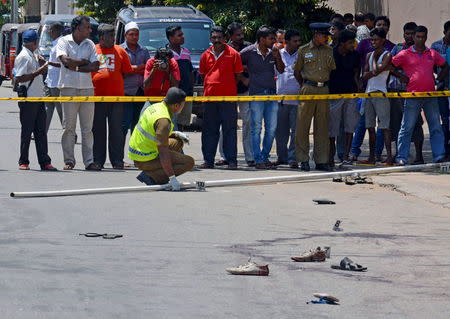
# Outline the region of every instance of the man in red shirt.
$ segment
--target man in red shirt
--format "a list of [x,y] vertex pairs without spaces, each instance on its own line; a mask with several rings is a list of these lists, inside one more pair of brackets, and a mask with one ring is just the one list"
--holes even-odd
[[[114,26],[107,24],[103,24],[98,27],[99,43],[96,47],[97,54],[97,58],[100,63],[99,70],[92,73],[92,77],[95,96],[124,96],[124,81],[123,74],[133,72],[131,64],[128,55],[124,49],[118,45],[114,45]],[[103,102],[96,102],[93,125],[93,133],[94,139],[93,150],[94,162],[103,168],[106,158],[107,126],[106,122],[108,121],[108,128],[109,136],[108,141],[109,159],[114,169],[123,169],[123,151],[122,149],[124,136],[122,131],[123,103]]]
[[[237,81],[242,80],[243,82],[249,80],[242,77],[243,68],[241,58],[238,52],[226,44],[225,31],[222,27],[218,27],[211,28],[211,33],[210,40],[213,45],[203,53],[200,60],[199,71],[203,78],[204,84],[204,96],[237,96]],[[214,161],[220,135],[220,127],[222,127],[223,137],[223,148],[225,159],[228,163],[228,169],[237,169],[237,107],[236,102],[204,102],[203,107],[202,140],[202,150],[204,162],[199,168],[214,168]]]
[[178,87],[180,79],[180,73],[178,64],[173,57],[173,53],[168,49],[164,48],[159,48],[154,57],[148,60],[145,67],[144,78],[144,82],[143,84],[145,96],[165,96],[170,87]]
[[[392,60],[393,65],[402,69],[406,75],[407,89],[408,92],[423,92],[435,90],[434,67],[439,65],[442,71],[438,76],[438,80],[443,79],[448,73],[448,66],[446,62],[438,52],[425,46],[428,32],[427,28],[423,26],[418,26],[415,31],[414,38],[414,45],[409,48],[398,53]],[[445,161],[444,135],[440,122],[440,117],[439,106],[436,98],[406,98],[405,103],[404,112],[401,126],[398,138],[398,155],[396,160],[399,165],[404,165],[408,162],[411,138],[420,110],[423,109],[428,123],[433,158],[433,162],[441,162]]]

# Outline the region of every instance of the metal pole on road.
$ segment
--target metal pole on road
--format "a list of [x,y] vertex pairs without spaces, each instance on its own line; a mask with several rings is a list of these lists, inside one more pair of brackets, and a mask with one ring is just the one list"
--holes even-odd
[[[419,171],[427,169],[449,167],[450,162],[445,163],[437,163],[418,165],[400,166],[385,168],[364,169],[338,172],[318,173],[284,176],[278,176],[254,178],[232,179],[227,180],[207,181],[203,182],[205,187],[239,186],[276,183],[285,182],[306,181],[356,175],[364,176],[413,171]],[[103,188],[66,190],[52,191],[18,192],[11,192],[10,196],[15,198],[32,197],[50,197],[65,196],[84,195],[143,191],[155,191],[166,190],[170,187],[167,185],[138,186]],[[198,188],[197,182],[192,182],[188,183],[182,183],[181,189],[193,189]]]

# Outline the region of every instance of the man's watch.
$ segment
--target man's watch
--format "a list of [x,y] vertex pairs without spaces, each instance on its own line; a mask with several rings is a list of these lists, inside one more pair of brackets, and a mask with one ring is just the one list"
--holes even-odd
[[76,66],[75,71],[78,72],[79,72],[79,66]]

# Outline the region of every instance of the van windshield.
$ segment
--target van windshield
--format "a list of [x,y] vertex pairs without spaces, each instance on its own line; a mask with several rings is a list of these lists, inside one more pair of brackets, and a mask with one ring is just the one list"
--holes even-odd
[[[209,40],[210,34],[211,24],[207,22],[193,22],[189,23],[185,22],[186,23],[175,23],[172,25],[178,25],[182,27],[185,39],[185,44],[182,46],[186,48],[192,53],[202,53],[211,45]],[[143,23],[139,25],[140,29],[140,37],[139,44],[147,48],[152,54],[161,47],[165,47],[168,42],[166,35],[165,30],[168,25],[167,23]]]
[[[39,46],[41,51],[41,54],[48,55],[50,50],[52,46],[52,40],[50,36],[50,24],[45,24],[42,29],[40,36],[39,42]],[[92,30],[92,32],[89,38],[95,43],[98,43],[98,36],[97,31],[98,25],[96,24],[91,24]],[[71,31],[70,24],[71,23],[68,22],[64,23],[65,28],[63,34],[64,35],[68,35]]]

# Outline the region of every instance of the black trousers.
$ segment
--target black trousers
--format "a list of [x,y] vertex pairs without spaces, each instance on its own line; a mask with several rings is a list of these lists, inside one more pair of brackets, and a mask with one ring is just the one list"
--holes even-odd
[[94,162],[102,166],[103,166],[106,160],[107,130],[108,132],[108,149],[110,162],[113,166],[123,164],[123,154],[124,136],[122,131],[123,109],[123,103],[101,102],[95,102],[95,109],[93,125],[93,135],[94,139],[93,150]]
[[223,151],[225,156],[225,160],[233,164],[237,164],[237,107],[236,102],[208,102],[203,104],[203,113],[202,134],[201,138],[202,142],[202,151],[205,163],[214,164],[214,160],[218,145],[220,136],[220,128],[222,128],[223,136]]
[[34,135],[35,143],[38,160],[40,167],[43,168],[52,162],[48,154],[48,146],[46,128],[46,117],[45,102],[17,102],[20,110],[21,133],[20,154],[19,165],[24,164],[29,164],[29,149],[32,132]]

